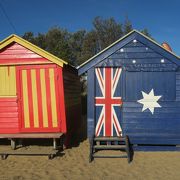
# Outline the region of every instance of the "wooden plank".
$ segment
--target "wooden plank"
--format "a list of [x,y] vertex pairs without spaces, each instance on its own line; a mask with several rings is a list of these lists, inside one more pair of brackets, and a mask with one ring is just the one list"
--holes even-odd
[[17,134],[0,134],[0,138],[15,138],[13,139],[20,138],[33,138],[31,139],[36,138],[49,138],[47,139],[52,138],[59,138],[64,134],[62,133],[19,133]]
[[143,46],[136,46],[138,45],[132,46],[127,46],[126,44],[126,46],[115,52],[118,53],[125,53],[123,52],[130,53],[137,52],[141,53],[154,52],[153,50],[147,47]]
[[126,145],[97,145],[93,146],[94,149],[98,149],[107,150],[115,149],[118,150],[116,149],[121,150],[125,150],[126,149]]
[[[8,129],[9,127],[9,129],[12,128],[17,129],[18,127],[18,121],[13,121],[9,122],[0,122],[0,129]],[[0,131],[1,131],[2,130],[0,130]]]
[[17,118],[18,116],[18,112],[1,112],[0,114],[0,118]]
[[103,136],[105,137],[95,137],[94,140],[97,141],[125,141],[125,138],[121,137],[107,137]]
[[5,112],[3,113],[10,112],[17,112],[18,111],[18,107],[1,107],[0,109],[0,113]]
[[[141,133],[137,134],[133,133],[127,133],[129,137],[131,144],[138,144],[155,145],[176,145],[180,144],[180,135],[178,138],[176,134],[171,134],[159,133],[148,135],[148,133]],[[126,134],[126,132],[123,133]]]
[[132,58],[136,59],[136,58],[140,59],[142,58],[144,59],[147,58],[145,59],[152,58],[150,59],[155,58],[163,58],[162,56],[156,53],[152,52],[141,53],[137,52],[127,52],[129,53],[124,52],[122,53],[115,53],[108,57],[113,59],[116,58],[114,59],[119,58],[132,59]]
[[92,69],[88,70],[88,74],[87,79],[88,86],[87,101],[87,121],[88,133],[88,137],[91,138],[94,136],[95,130],[95,119],[94,104],[95,106],[94,99],[95,95],[95,91],[94,87],[95,89],[94,83],[95,85],[94,79],[95,79],[94,75],[95,71],[94,73],[94,68],[90,68]]
[[127,158],[127,155],[102,155],[98,154],[100,155],[94,154],[93,153],[93,157],[96,158]]
[[11,118],[5,118],[7,117],[3,118],[0,118],[0,123],[4,123],[2,122],[7,123],[18,122],[18,117],[14,118],[15,117]]

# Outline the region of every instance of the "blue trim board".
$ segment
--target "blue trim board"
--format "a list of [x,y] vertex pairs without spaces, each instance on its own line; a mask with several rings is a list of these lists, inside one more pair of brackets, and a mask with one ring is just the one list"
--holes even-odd
[[175,146],[165,145],[167,146],[163,145],[162,146],[156,145],[146,145],[148,146],[144,145],[133,145],[132,147],[133,151],[144,151],[149,152],[147,151],[151,152],[164,151],[180,151],[180,146]]
[[95,86],[94,88],[95,83],[94,80],[95,82],[94,75],[94,68],[90,68],[92,69],[88,70],[87,77],[88,86],[87,99],[87,127],[88,131],[87,133],[88,137],[92,137],[94,134],[95,129],[93,128],[95,128],[95,124],[94,124],[95,122],[94,117],[95,113],[94,110],[95,112],[94,103],[94,95],[95,91],[94,90]]

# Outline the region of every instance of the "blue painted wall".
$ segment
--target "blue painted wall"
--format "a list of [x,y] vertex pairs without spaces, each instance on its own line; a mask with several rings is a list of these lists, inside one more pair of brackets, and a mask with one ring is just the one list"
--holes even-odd
[[[99,60],[96,64],[92,61],[93,66],[88,71],[88,137],[92,137],[94,134],[95,122],[94,102],[96,81],[95,79],[94,68],[99,67],[123,67],[123,80],[122,80],[119,88],[123,88],[121,93],[123,100],[122,115],[122,124],[123,134],[129,136],[131,143],[136,144],[180,144],[180,72],[178,67],[179,62],[171,59],[170,56],[165,56],[155,50],[156,46],[146,40],[139,35],[138,42],[133,42],[134,36],[132,40],[127,43],[123,42],[123,46],[117,49],[118,45],[116,45],[116,52],[112,51],[108,57],[101,55],[105,59]],[[158,102],[161,106],[161,108],[155,108],[153,115],[148,109],[142,112],[143,105],[136,101],[143,98],[141,91],[148,93],[153,89],[156,96],[161,95],[161,97]]]

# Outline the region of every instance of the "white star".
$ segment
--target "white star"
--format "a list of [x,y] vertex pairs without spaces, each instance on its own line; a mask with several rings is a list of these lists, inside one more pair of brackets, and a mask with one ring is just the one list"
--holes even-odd
[[153,115],[154,111],[154,108],[157,107],[162,107],[156,102],[163,96],[155,96],[154,94],[154,90],[152,89],[149,94],[144,93],[146,92],[141,91],[143,96],[143,99],[141,99],[136,102],[138,102],[142,104],[143,104],[142,112],[146,110],[147,109],[149,109]]

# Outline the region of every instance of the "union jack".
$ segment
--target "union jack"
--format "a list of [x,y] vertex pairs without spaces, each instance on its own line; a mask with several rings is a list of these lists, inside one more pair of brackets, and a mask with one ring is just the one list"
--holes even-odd
[[[117,136],[123,135],[122,134],[122,130],[115,111],[114,106],[119,106],[119,108],[122,104],[122,98],[120,97],[114,97],[114,96],[119,79],[122,72],[122,68],[103,68],[102,73],[100,69],[101,68],[97,68],[96,67],[95,72],[100,89],[102,93],[102,97],[95,97],[95,106],[101,106],[102,108],[96,125],[95,134],[97,136],[99,136],[101,131],[103,130],[103,136],[113,136],[115,133],[113,132],[115,128],[115,130]],[[113,74],[114,69],[115,69],[115,73]]]

